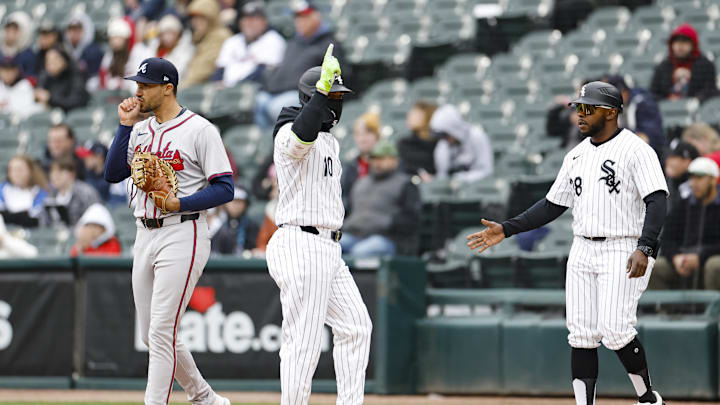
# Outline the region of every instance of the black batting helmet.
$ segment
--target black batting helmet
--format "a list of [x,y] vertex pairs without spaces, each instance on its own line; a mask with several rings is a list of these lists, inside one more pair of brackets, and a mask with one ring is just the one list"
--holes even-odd
[[[317,82],[321,76],[321,66],[317,66],[311,68],[304,72],[299,81],[298,87],[301,94],[302,99],[304,95],[308,100],[315,91]],[[338,76],[335,80],[330,91],[332,93],[336,92],[343,93],[352,93],[353,91],[345,86],[344,85],[341,78]]]
[[612,108],[618,108],[621,113],[624,105],[621,93],[616,87],[608,83],[600,81],[594,81],[583,85],[580,91],[580,97],[570,102],[568,105],[573,106],[579,104],[584,104],[598,106],[604,106]]

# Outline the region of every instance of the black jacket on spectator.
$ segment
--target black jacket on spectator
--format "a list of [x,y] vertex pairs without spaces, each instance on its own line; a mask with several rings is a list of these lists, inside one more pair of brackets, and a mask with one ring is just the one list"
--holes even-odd
[[298,81],[303,73],[309,68],[322,65],[323,59],[328,46],[331,42],[335,43],[333,54],[339,60],[343,60],[344,53],[338,41],[334,40],[333,32],[326,25],[321,25],[317,33],[310,38],[305,38],[298,34],[288,41],[282,63],[273,69],[265,69],[263,77],[264,90],[272,94],[278,94],[286,91],[297,90]]
[[400,166],[402,171],[410,175],[414,175],[418,173],[419,169],[423,169],[431,174],[435,174],[434,155],[434,150],[437,143],[437,139],[433,139],[427,141],[420,138],[414,133],[400,139],[397,144],[400,161]]
[[[242,250],[250,250],[255,248],[257,237],[259,230],[259,226],[245,214],[239,218],[228,218],[222,226],[212,238],[212,251],[223,254],[234,254],[242,252]],[[243,246],[239,247],[240,242]]]
[[86,90],[86,81],[84,75],[76,70],[70,64],[66,69],[56,77],[52,77],[43,71],[39,78],[37,87],[47,89],[50,93],[50,98],[48,104],[52,107],[59,107],[66,111],[87,105],[89,96]]
[[720,254],[720,204],[720,192],[713,202],[705,206],[692,195],[685,199],[679,200],[668,216],[663,234],[663,255],[671,260],[674,255],[680,253],[697,253],[700,258],[700,265],[704,266],[706,260],[711,256]]
[[716,69],[713,63],[700,52],[698,40],[696,31],[688,24],[683,24],[674,30],[669,40],[669,46],[675,36],[682,36],[690,38],[694,43],[694,50],[689,60],[684,61],[675,60],[672,56],[672,51],[670,48],[668,57],[661,62],[655,69],[652,80],[650,91],[660,100],[668,98],[671,95],[673,87],[673,75],[676,68],[682,67],[689,68],[691,75],[685,95],[687,97],[696,97],[702,100],[708,98],[712,97],[718,93],[716,82]]

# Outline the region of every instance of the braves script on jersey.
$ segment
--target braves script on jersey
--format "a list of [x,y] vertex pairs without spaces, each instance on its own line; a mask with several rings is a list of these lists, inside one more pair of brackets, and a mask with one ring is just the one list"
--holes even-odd
[[[171,164],[178,177],[178,198],[188,196],[207,186],[212,179],[219,176],[233,174],[219,132],[210,122],[185,108],[177,117],[161,124],[153,117],[137,123],[133,127],[128,146],[128,166],[135,152],[151,152]],[[144,191],[138,190],[134,213],[135,217],[159,218],[175,214],[161,215],[160,210],[154,206],[153,202]]]
[[[341,228],[345,210],[341,198],[339,144],[329,132],[320,132],[313,143],[302,142],[291,130],[292,122],[279,129],[275,139],[274,160],[278,174],[279,198],[275,221],[281,228],[272,236],[267,249],[268,271],[279,287],[283,315],[280,375],[281,379],[282,405],[304,405],[308,403],[312,379],[320,354],[324,324],[332,328],[335,346],[333,351],[338,393],[337,404],[358,405],[363,404],[365,371],[368,364],[371,329],[371,321],[364,303],[352,276],[342,258],[340,244],[329,237],[330,232]],[[299,226],[315,226],[320,234],[303,231]]]
[[[618,350],[630,342],[637,333],[635,329],[637,303],[649,280],[654,259],[650,258],[647,270],[643,277],[629,279],[626,272],[627,260],[635,249],[643,228],[645,209],[643,198],[658,190],[668,191],[659,160],[651,147],[629,130],[623,129],[620,133],[596,147],[588,137],[567,154],[556,180],[547,195],[547,200],[558,205],[572,208],[574,240],[569,257],[566,281],[567,319],[570,346],[577,348],[596,348],[602,343],[612,350]],[[606,241],[591,241],[584,237],[606,237]]]

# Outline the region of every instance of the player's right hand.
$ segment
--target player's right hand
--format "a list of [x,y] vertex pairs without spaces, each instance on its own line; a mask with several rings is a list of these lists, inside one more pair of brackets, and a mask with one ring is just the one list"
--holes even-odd
[[467,245],[472,250],[478,249],[478,253],[482,253],[489,247],[496,245],[506,238],[501,224],[483,219],[481,221],[487,228],[480,232],[474,233],[465,237],[468,241]]
[[136,97],[131,97],[122,101],[118,106],[118,115],[121,125],[132,126],[137,122],[141,121],[140,102]]
[[335,45],[331,43],[328,47],[321,67],[321,77],[316,83],[316,89],[323,94],[329,93],[335,80],[335,78],[341,75],[341,70],[339,62],[332,54]]

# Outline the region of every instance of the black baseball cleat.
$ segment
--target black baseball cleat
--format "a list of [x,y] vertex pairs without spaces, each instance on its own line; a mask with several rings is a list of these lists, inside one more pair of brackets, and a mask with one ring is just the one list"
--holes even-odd
[[634,405],[665,405],[665,402],[657,391],[653,391],[654,394],[656,398],[655,402],[649,403],[651,402],[639,402]]

